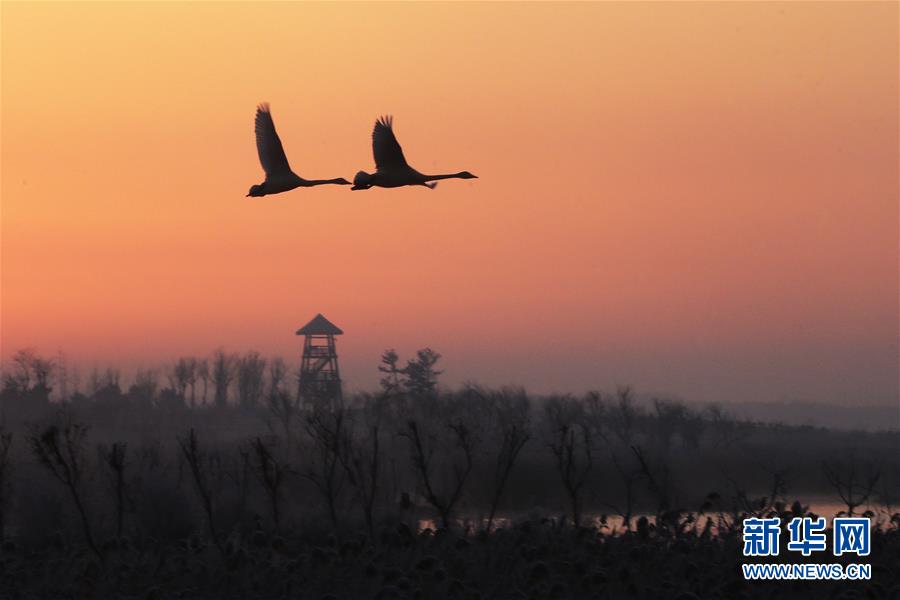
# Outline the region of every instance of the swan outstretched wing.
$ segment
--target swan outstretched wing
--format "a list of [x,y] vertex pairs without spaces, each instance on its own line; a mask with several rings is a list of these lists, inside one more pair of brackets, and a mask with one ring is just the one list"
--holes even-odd
[[373,152],[376,165],[378,171],[409,167],[403,154],[402,149],[395,136],[392,129],[392,116],[386,116],[378,119],[375,124],[372,136],[373,142]]
[[258,106],[255,119],[255,131],[258,154],[262,166],[268,178],[274,175],[286,175],[292,172],[284,151],[279,137],[276,132],[268,103],[263,103]]

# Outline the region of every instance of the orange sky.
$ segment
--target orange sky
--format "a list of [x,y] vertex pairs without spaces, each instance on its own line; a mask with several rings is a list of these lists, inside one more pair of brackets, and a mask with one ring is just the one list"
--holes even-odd
[[[866,404],[898,401],[898,3],[478,4],[3,3],[2,18],[2,359],[26,345],[82,365],[153,366],[220,346],[292,357],[300,351],[294,330],[320,311],[346,330],[338,345],[346,380],[355,387],[374,386],[379,351],[394,346],[404,355],[429,344],[445,355],[446,382],[520,383],[538,391],[610,388],[621,382],[704,401],[804,399]],[[306,178],[348,177],[373,168],[369,138],[375,116],[391,112],[409,163],[425,172],[472,171],[481,178],[425,188],[355,192],[333,185],[254,200],[243,196],[262,176],[253,144],[253,111],[258,101],[269,101],[292,167]]]

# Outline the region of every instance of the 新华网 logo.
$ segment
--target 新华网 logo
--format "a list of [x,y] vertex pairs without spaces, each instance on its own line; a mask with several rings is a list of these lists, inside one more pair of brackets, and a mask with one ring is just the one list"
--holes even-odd
[[[795,564],[742,564],[745,579],[868,579],[871,575],[871,564],[819,564],[799,563]],[[869,517],[834,517],[832,524],[831,547],[833,556],[854,555],[861,557],[870,555],[871,535],[871,525]],[[743,556],[748,557],[776,557],[780,555],[781,521],[780,517],[764,518],[752,517],[743,520]],[[829,549],[825,517],[795,517],[788,522],[786,527],[788,538],[786,549],[806,557]]]

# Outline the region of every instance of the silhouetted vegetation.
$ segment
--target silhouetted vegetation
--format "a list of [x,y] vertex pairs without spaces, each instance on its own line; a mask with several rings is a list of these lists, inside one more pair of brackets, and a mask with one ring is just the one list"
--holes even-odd
[[[892,513],[900,479],[899,433],[850,432],[740,421],[719,406],[697,407],[667,398],[641,399],[627,386],[612,393],[536,397],[519,388],[490,389],[472,384],[451,391],[440,386],[439,354],[426,348],[405,362],[392,350],[381,356],[381,389],[321,402],[299,403],[295,376],[283,361],[251,352],[238,356],[219,349],[209,358],[181,357],[167,371],[139,370],[126,391],[116,369],[96,370],[87,378],[85,390],[67,380],[65,398],[53,391],[62,379],[53,362],[30,350],[18,353],[4,371],[0,402],[0,597],[323,597],[491,597],[644,597],[765,595],[779,584],[745,585],[740,577],[740,522],[747,515],[806,515],[825,503],[842,505],[844,514],[869,514],[879,525],[871,562],[886,565],[900,557],[900,514]],[[875,583],[890,591],[898,575],[876,572]],[[817,590],[840,590],[844,584],[817,582]]]

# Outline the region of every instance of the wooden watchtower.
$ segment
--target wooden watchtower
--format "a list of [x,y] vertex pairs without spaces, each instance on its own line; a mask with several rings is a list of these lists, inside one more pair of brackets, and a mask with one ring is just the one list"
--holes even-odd
[[317,314],[311,321],[296,331],[296,335],[304,335],[304,342],[299,380],[299,389],[298,394],[301,405],[327,405],[342,398],[341,382],[334,336],[343,334],[342,330],[329,321],[321,314]]

